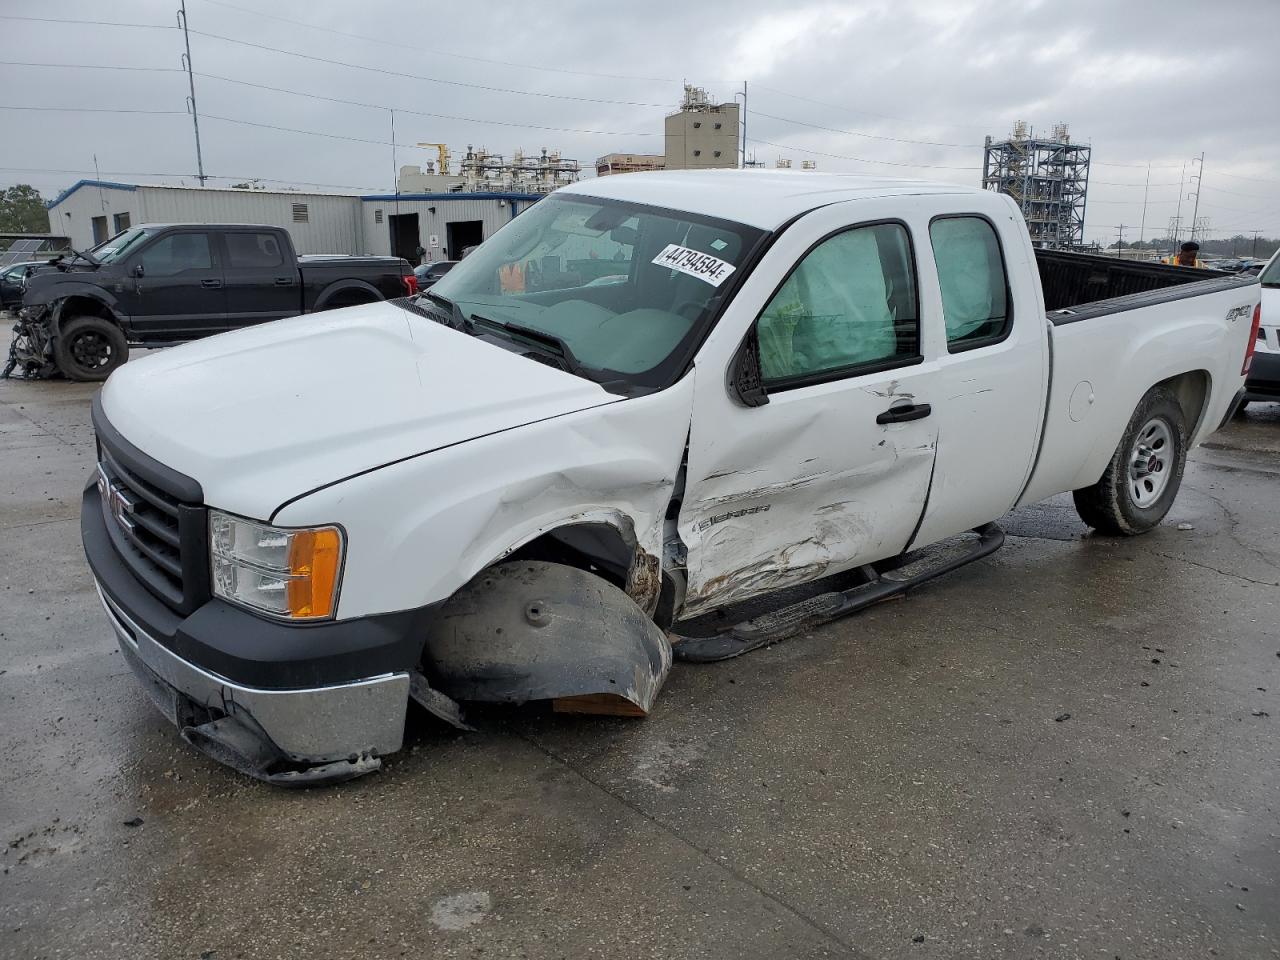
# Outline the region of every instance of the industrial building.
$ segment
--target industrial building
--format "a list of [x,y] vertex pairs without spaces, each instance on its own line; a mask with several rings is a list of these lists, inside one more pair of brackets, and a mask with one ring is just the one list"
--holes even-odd
[[596,159],[597,176],[653,170],[736,168],[739,160],[740,108],[737,102],[715,104],[705,89],[685,84],[683,100],[679,109],[664,119],[664,155],[640,154],[608,154]]
[[681,110],[665,117],[665,169],[677,169],[736,168],[738,164],[740,108],[736,102],[713,104],[707,90],[685,84]]
[[50,233],[68,237],[73,248],[86,250],[133,225],[144,223],[263,223],[287,229],[299,254],[398,255],[417,263],[417,250],[424,249],[426,260],[456,259],[465,248],[479,244],[521,211],[541,198],[542,194],[500,190],[477,192],[418,192],[369,196],[146,185],[82,179],[49,203]]
[[666,163],[665,155],[611,153],[596,159],[596,170],[597,176],[604,176],[616,174],[661,170],[665,169]]
[[1036,246],[1054,249],[1075,249],[1084,246],[1084,223],[1091,149],[1088,145],[1071,142],[1067,125],[1062,123],[1054,125],[1050,138],[1037,138],[1026,122],[1018,121],[1008,139],[997,142],[986,136],[982,183],[983,187],[1012,196],[1021,209],[1033,242]]
[[438,164],[428,163],[425,170],[419,166],[401,166],[396,186],[400,193],[493,192],[546,195],[558,188],[578,181],[581,167],[577,161],[564,158],[558,150],[541,149],[541,156],[527,155],[520,149],[515,150],[510,162],[504,155],[493,153],[484,147],[476,148],[469,144],[457,174],[452,173],[450,165],[451,154],[446,144],[420,143],[418,147],[436,147],[439,154]]

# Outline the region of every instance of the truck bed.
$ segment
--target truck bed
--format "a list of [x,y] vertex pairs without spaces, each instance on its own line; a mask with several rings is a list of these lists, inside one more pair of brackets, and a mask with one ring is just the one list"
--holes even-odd
[[1235,275],[1207,269],[1172,266],[1161,263],[1124,260],[1111,257],[1055,250],[1037,249],[1035,253],[1042,286],[1046,310],[1051,316],[1057,311],[1071,309],[1141,293],[1172,291],[1171,299],[1204,291],[1177,291],[1183,285],[1200,284],[1209,279],[1235,279]]

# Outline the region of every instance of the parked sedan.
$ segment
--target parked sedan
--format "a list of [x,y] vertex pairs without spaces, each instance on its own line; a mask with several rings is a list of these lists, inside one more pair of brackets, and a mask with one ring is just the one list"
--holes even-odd
[[455,266],[457,261],[447,260],[432,262],[415,267],[414,272],[418,282],[418,287],[420,291],[430,288]]
[[40,266],[42,261],[16,263],[0,269],[0,309],[11,309],[15,310],[20,306],[29,269]]

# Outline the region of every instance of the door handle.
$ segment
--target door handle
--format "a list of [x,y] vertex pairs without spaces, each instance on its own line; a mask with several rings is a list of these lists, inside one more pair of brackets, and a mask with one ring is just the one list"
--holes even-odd
[[894,406],[878,415],[876,419],[877,424],[883,425],[887,424],[908,422],[925,418],[931,414],[931,404],[913,404]]
[[206,279],[201,281],[201,286],[205,288],[221,288],[224,282],[220,279]]
[[273,283],[277,286],[291,286],[293,283],[293,279],[289,277],[276,277]]

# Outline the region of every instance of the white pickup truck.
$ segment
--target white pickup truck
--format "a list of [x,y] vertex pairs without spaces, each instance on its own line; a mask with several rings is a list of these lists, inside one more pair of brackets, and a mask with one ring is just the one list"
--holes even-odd
[[332,782],[370,771],[401,744],[409,700],[461,726],[459,703],[549,701],[563,711],[645,714],[674,660],[705,661],[737,655],[917,585],[1000,546],[999,517],[1018,506],[1072,490],[1082,519],[1103,534],[1138,535],[1160,522],[1178,491],[1187,452],[1234,412],[1256,338],[1258,282],[1033,249],[1015,204],[996,193],[948,185],[827,175],[718,171],[640,174],[592,180],[561,190],[521,214],[422,296],[271,323],[150,355],[114,372],[93,407],[101,463],[83,498],[82,539],[106,612],[137,675],[190,742],[244,772],[281,785]]

